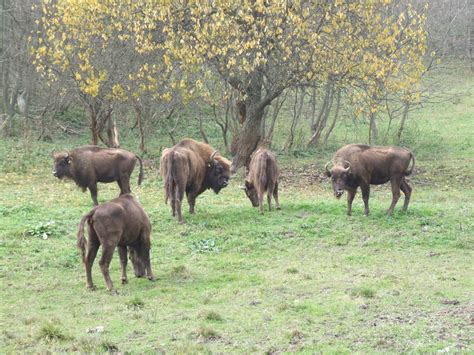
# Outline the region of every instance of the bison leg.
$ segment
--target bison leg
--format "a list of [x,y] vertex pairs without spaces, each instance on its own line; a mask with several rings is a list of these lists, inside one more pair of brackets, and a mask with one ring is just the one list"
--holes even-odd
[[175,205],[174,205],[177,215],[179,224],[185,223],[182,217],[181,207],[183,198],[184,198],[185,186],[184,184],[176,184],[176,185],[173,198],[174,200]]
[[258,200],[259,210],[260,214],[264,214],[263,202],[263,198],[264,192],[262,191],[258,191]]
[[100,244],[96,233],[93,229],[89,229],[89,239],[87,243],[87,248],[84,263],[85,268],[86,272],[86,285],[88,289],[95,289],[92,279],[92,267],[98,251]]
[[276,209],[280,209],[280,207],[278,197],[278,182],[276,182],[275,185],[273,192],[273,196],[275,199]]
[[[109,270],[109,266],[115,249],[115,245],[111,245],[103,244],[102,247],[102,255],[99,264],[108,289],[111,293],[113,290],[113,286],[112,281],[110,277]],[[112,237],[111,239],[119,239],[119,237],[115,238]]]
[[90,191],[93,202],[96,207],[98,205],[97,194],[97,183],[88,186],[88,187]]
[[405,196],[404,204],[403,207],[403,211],[406,211],[410,200],[412,189],[408,184],[405,179],[406,178],[402,178],[401,186],[400,187],[403,192]]
[[393,212],[394,208],[400,197],[401,182],[400,178],[396,177],[392,177],[394,178],[391,178],[392,198],[392,202],[387,212],[390,216]]
[[269,210],[270,212],[272,209],[271,203],[272,195],[272,189],[268,189],[267,194],[267,199]]
[[350,216],[351,216],[352,212],[352,204],[356,194],[357,189],[356,188],[354,189],[348,189],[347,200],[347,215]]
[[127,175],[122,175],[117,182],[121,191],[120,190],[120,195],[131,193],[130,184],[130,177]]
[[[153,274],[151,267],[150,256],[150,246],[145,243],[144,248],[143,246],[144,252],[144,257],[143,257],[146,270],[147,278],[147,279],[151,281],[155,281],[156,279]],[[147,232],[148,236],[144,236],[143,240],[150,240],[150,232]]]
[[125,246],[120,246],[118,247],[120,260],[121,268],[121,280],[122,284],[124,284],[128,283],[127,272],[126,273],[127,261],[127,247]]
[[361,188],[362,196],[364,204],[365,209],[364,211],[364,215],[367,216],[369,215],[369,203],[370,189],[370,185],[368,184],[361,184],[360,186]]
[[195,194],[194,194],[190,192],[186,193],[189,206],[189,212],[190,214],[194,214],[195,212],[195,208],[196,198]]

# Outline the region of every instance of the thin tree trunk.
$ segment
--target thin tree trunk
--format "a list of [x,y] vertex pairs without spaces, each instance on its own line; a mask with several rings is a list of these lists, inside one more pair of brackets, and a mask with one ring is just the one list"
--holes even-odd
[[138,104],[136,104],[135,107],[137,124],[139,132],[139,150],[142,152],[146,152],[145,143],[145,138],[143,125],[142,120],[142,111]]
[[377,141],[378,137],[378,130],[376,122],[376,114],[375,112],[371,112],[370,115],[369,134],[369,144],[375,143]]
[[409,109],[410,105],[409,101],[405,101],[404,104],[404,108],[401,120],[399,129],[397,135],[398,143],[400,143],[402,134],[404,129],[404,127],[406,120],[408,117]]
[[228,134],[228,130],[229,114],[230,110],[229,101],[227,101],[225,116],[225,118],[222,122],[218,117],[216,107],[216,105],[212,105],[213,113],[216,124],[220,127],[222,134],[224,145],[227,153],[229,150],[227,134]]
[[317,144],[319,140],[321,133],[325,126],[328,115],[330,110],[329,106],[332,101],[333,92],[332,87],[332,82],[329,78],[326,84],[324,99],[316,121],[312,127],[312,135],[310,139],[307,144],[307,147],[309,147]]
[[[178,125],[180,118],[179,114],[176,118],[175,123],[172,129],[168,131],[168,133],[172,141],[173,145],[175,145],[177,144],[176,140],[174,136],[174,134]],[[166,119],[171,119],[172,115],[174,111],[174,108],[169,114]]]
[[269,143],[268,144],[269,148],[271,149],[274,131],[274,129],[278,115],[283,105],[286,100],[288,95],[288,90],[287,93],[281,99],[280,95],[276,100],[273,111],[272,116],[272,120],[269,128],[267,132],[266,131],[266,136],[265,141]]
[[336,107],[334,117],[332,122],[328,130],[327,131],[325,136],[323,145],[326,145],[329,138],[336,124],[338,118],[340,106],[341,94],[341,90],[340,87],[337,91],[336,103]]
[[294,144],[295,130],[299,121],[304,101],[304,92],[305,91],[301,90],[301,98],[298,102],[298,89],[296,89],[295,96],[295,101],[293,107],[293,117],[292,122],[290,128],[289,135],[285,144],[284,149],[287,152],[291,150]]
[[110,109],[110,110],[107,114],[107,138],[108,136],[107,142],[107,146],[109,147],[116,148],[120,148],[118,132],[115,119],[112,116],[112,109]]
[[203,121],[201,116],[195,118],[199,121],[199,131],[201,136],[203,140],[206,144],[209,144],[209,142],[206,134],[203,128]]

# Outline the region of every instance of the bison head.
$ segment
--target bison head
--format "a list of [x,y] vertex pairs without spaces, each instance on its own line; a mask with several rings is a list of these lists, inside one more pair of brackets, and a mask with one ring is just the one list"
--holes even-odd
[[62,179],[60,178],[62,178],[70,176],[70,167],[72,160],[72,159],[68,153],[55,153],[54,155],[53,153],[54,165],[52,173],[55,177]]
[[215,158],[215,157],[218,152],[214,151],[210,157],[208,163],[208,172],[207,177],[210,183],[211,187],[216,194],[219,193],[220,190],[228,185],[230,176],[230,165],[226,159],[221,157]]
[[245,185],[244,190],[247,196],[251,202],[253,207],[258,207],[258,195],[256,190],[253,184],[247,180],[245,180]]
[[327,163],[325,167],[326,175],[329,177],[331,177],[333,188],[336,198],[340,198],[343,194],[346,187],[350,172],[351,166],[350,162],[346,160],[341,164],[335,164],[330,171],[327,166],[331,163]]
[[134,269],[134,273],[137,278],[145,277],[146,275],[146,271],[145,266],[142,260],[139,256],[137,251],[131,247],[129,247],[129,258],[132,263]]

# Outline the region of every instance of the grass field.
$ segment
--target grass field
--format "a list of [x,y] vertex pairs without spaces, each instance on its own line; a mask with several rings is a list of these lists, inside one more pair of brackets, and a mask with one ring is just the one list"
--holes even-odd
[[[204,352],[273,353],[298,351],[334,353],[411,352],[474,352],[474,271],[473,267],[474,221],[474,80],[463,74],[449,78],[457,83],[455,89],[465,93],[457,102],[431,105],[414,114],[408,123],[406,143],[417,155],[417,169],[410,182],[414,189],[408,213],[401,213],[402,198],[391,218],[385,214],[391,198],[388,185],[373,189],[370,201],[371,215],[364,218],[360,193],[356,198],[352,217],[345,216],[346,201],[334,199],[329,182],[321,174],[324,164],[332,154],[331,150],[305,152],[301,158],[285,155],[278,157],[282,166],[281,210],[260,216],[237,186],[243,182],[241,175],[218,195],[208,192],[199,197],[195,216],[184,212],[185,225],[177,225],[163,199],[162,183],[157,174],[158,149],[149,151],[144,185],[137,187],[135,171],[132,188],[153,223],[152,267],[158,280],[154,283],[131,277],[128,285],[121,286],[118,255],[112,261],[111,274],[119,295],[108,294],[96,261],[93,277],[98,290],[93,292],[85,290],[85,274],[74,242],[79,218],[92,208],[90,194],[81,192],[72,182],[59,182],[51,176],[51,150],[71,147],[86,142],[87,136],[76,139],[65,138],[51,143],[0,141],[0,298],[0,353],[37,352],[166,352],[177,353]],[[100,184],[98,201],[106,201],[116,196],[119,189],[113,184]],[[356,130],[351,137],[338,132],[331,145],[337,146],[362,137]],[[158,137],[152,148],[164,144]],[[130,142],[128,149],[133,150],[137,142]]]

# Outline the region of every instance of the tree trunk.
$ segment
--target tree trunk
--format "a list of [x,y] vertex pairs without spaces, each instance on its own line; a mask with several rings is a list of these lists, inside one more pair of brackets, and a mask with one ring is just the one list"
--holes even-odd
[[399,129],[397,135],[398,142],[399,144],[401,140],[401,136],[403,132],[405,123],[407,118],[408,118],[408,114],[410,105],[411,104],[407,101],[404,102],[404,107],[402,116]]
[[121,147],[120,146],[119,142],[118,131],[115,120],[112,116],[112,110],[110,110],[110,111],[107,115],[107,138],[108,136],[107,145],[108,147],[117,148]]
[[209,144],[209,142],[206,134],[203,127],[203,121],[201,116],[200,116],[196,118],[198,120],[199,124],[199,131],[203,140],[206,144]]
[[327,131],[324,139],[324,143],[322,144],[326,145],[329,137],[333,130],[336,124],[338,118],[340,106],[341,94],[341,90],[340,87],[337,91],[336,103],[336,107],[333,121],[332,121],[331,125]]
[[369,135],[369,144],[372,144],[376,142],[378,138],[378,129],[376,123],[376,113],[371,111],[370,116]]
[[98,145],[98,144],[100,137],[99,138],[100,130],[97,115],[97,113],[92,106],[89,106],[90,124],[91,133],[92,137],[92,141],[91,144],[94,145]]
[[294,143],[295,131],[296,128],[300,118],[302,109],[304,102],[304,92],[305,91],[301,90],[301,97],[298,102],[298,89],[296,89],[295,94],[295,100],[293,108],[293,118],[287,140],[285,143],[284,149],[287,153],[288,152],[292,149]]
[[233,160],[231,172],[236,172],[240,167],[244,166],[248,167],[250,160],[250,156],[257,147],[262,137],[261,126],[263,115],[263,110],[248,110],[247,117],[244,127],[238,138],[237,148],[236,155]]
[[312,135],[310,139],[307,144],[307,147],[313,146],[318,144],[322,131],[326,124],[327,118],[331,109],[333,95],[332,82],[329,78],[326,84],[324,99],[316,121],[312,127]]
[[276,99],[276,103],[275,103],[272,115],[272,120],[269,128],[266,133],[266,136],[265,141],[268,142],[268,145],[270,149],[272,144],[274,129],[278,115],[287,97],[287,93],[283,98],[279,97]]
[[214,116],[214,119],[216,123],[220,128],[222,132],[222,136],[226,152],[230,151],[228,143],[228,135],[229,121],[230,107],[230,103],[228,99],[227,102],[225,113],[225,119],[221,121],[218,117],[217,111],[216,109],[216,105],[212,105],[213,112]]
[[145,141],[143,124],[142,119],[142,111],[138,104],[135,104],[134,106],[136,114],[136,121],[139,131],[139,150],[142,152],[146,152],[145,145]]

